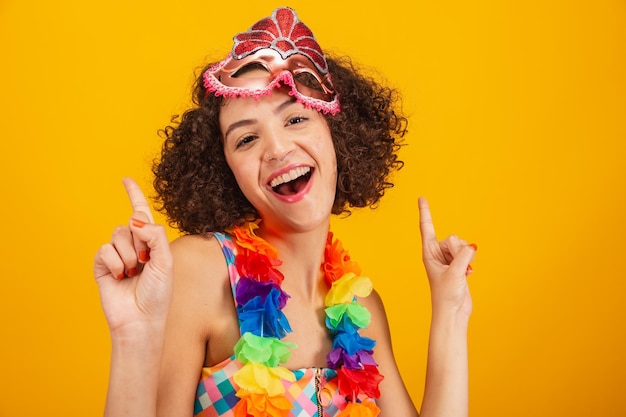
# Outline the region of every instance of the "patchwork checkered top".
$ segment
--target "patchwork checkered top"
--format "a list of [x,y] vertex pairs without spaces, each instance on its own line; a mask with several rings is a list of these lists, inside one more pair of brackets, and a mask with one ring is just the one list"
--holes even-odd
[[[286,390],[285,397],[291,401],[293,407],[289,416],[298,417],[307,417],[320,416],[319,411],[323,412],[323,417],[336,417],[346,405],[345,399],[338,394],[336,372],[328,368],[304,368],[293,371],[295,378],[295,382],[282,381]],[[210,368],[203,368],[201,378],[198,385],[194,407],[194,415],[203,417],[214,416],[233,416],[232,409],[239,399],[236,395],[238,388],[232,376],[244,365],[233,356]],[[235,263],[236,248],[232,240],[226,235],[219,233],[214,234],[221,246],[227,264],[234,298],[236,281],[240,278]],[[316,374],[318,378],[319,396],[316,390]],[[318,408],[318,400],[321,407]]]

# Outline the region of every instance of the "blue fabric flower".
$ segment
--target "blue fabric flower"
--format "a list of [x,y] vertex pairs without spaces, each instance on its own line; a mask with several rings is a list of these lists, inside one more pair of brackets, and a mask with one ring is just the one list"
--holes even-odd
[[267,295],[263,297],[259,295],[251,299],[245,303],[237,306],[239,321],[240,319],[240,330],[242,334],[248,332],[261,337],[275,337],[280,339],[284,337],[287,333],[292,331],[290,326],[286,317],[279,307],[281,300],[282,292],[278,289],[272,287]]
[[359,350],[372,351],[376,343],[373,339],[360,336],[358,332],[359,327],[354,325],[347,315],[344,315],[336,328],[334,328],[330,325],[330,321],[327,317],[326,323],[334,337],[333,342],[333,349],[342,348],[347,352],[347,355],[352,356],[356,354]]

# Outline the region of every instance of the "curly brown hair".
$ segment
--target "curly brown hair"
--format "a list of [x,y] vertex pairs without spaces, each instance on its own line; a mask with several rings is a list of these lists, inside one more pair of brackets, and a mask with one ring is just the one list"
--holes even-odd
[[[206,93],[201,74],[212,64],[208,64],[200,73],[195,82],[193,96],[194,107],[186,111],[181,118],[174,116],[171,124],[160,131],[164,141],[160,158],[153,162],[154,185],[157,209],[166,213],[170,225],[184,233],[195,234],[211,231],[223,231],[234,226],[259,217],[257,211],[243,195],[225,158],[223,151],[222,133],[219,124],[219,112],[224,99]],[[335,115],[325,115],[335,147],[338,174],[336,194],[332,210],[333,214],[350,213],[350,207],[375,207],[387,188],[394,187],[389,180],[390,174],[404,165],[396,155],[402,145],[401,140],[407,131],[407,119],[400,111],[398,90],[383,85],[372,77],[360,73],[349,57],[327,57],[330,75],[341,102],[341,111]]]

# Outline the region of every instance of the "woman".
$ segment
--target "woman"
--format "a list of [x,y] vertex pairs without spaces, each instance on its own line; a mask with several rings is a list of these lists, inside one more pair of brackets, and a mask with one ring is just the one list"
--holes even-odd
[[[175,127],[166,127],[162,158],[154,165],[155,185],[160,201],[172,224],[187,234],[168,245],[164,228],[154,224],[148,204],[137,184],[128,178],[124,181],[134,212],[127,227],[119,227],[95,257],[95,273],[113,344],[106,415],[187,416],[196,415],[275,416],[302,415],[337,416],[417,416],[395,363],[382,301],[329,229],[330,216],[377,203],[388,186],[387,175],[402,164],[395,158],[407,121],[392,107],[396,93],[358,74],[347,61],[326,57],[309,30],[291,9],[281,8],[235,37],[234,49],[225,59],[204,69],[195,89],[195,104]],[[467,366],[466,333],[471,304],[466,279],[476,248],[453,236],[438,243],[425,199],[419,199],[424,262],[432,289],[433,312],[423,416],[467,416]]]

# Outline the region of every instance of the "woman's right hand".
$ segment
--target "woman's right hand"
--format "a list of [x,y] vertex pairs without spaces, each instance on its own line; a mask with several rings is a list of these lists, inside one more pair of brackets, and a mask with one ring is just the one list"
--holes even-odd
[[155,328],[163,329],[172,294],[173,266],[172,255],[164,226],[154,224],[154,220],[148,203],[140,188],[134,180],[126,178],[123,182],[133,209],[133,213],[127,226],[119,226],[114,230],[110,243],[103,245],[96,254],[94,262],[94,276],[99,288],[102,306],[112,335],[124,335],[131,336],[142,329]]

